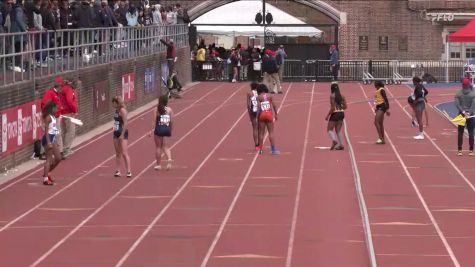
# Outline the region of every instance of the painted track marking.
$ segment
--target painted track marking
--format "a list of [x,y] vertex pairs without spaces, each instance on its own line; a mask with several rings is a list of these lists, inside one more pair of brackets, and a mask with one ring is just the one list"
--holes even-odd
[[[29,266],[32,267],[36,266],[40,263],[56,250],[60,246],[70,237],[80,229],[84,225],[89,221],[117,197],[144,173],[149,169],[155,164],[155,159],[150,164],[129,182],[112,196],[72,230],[63,238],[59,241],[51,248],[32,264]],[[190,130],[172,145],[170,149],[174,148],[178,144],[180,143],[188,136],[193,132],[202,124],[215,113],[221,109],[225,104],[227,102],[244,87],[242,86],[228,97],[221,105],[216,108],[211,112]],[[237,120],[239,121],[242,116]],[[205,164],[199,165],[201,166]]]
[[[418,186],[416,184],[405,163],[401,157],[390,137],[388,133],[385,131],[386,136],[391,147],[403,168],[406,175],[415,191],[429,218],[437,233],[448,253],[455,267],[460,267],[460,264],[457,259],[453,251],[438,224],[419,190]],[[359,86],[366,98],[368,97],[362,85],[360,83]],[[373,108],[370,103],[368,103],[370,109],[374,114]]]

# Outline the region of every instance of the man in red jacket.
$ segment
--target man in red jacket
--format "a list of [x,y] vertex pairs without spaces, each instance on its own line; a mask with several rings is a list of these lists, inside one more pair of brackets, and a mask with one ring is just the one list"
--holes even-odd
[[[61,88],[64,83],[64,80],[60,77],[56,77],[54,81],[54,85],[53,88],[51,88],[45,91],[41,102],[41,110],[44,111],[44,107],[48,102],[53,101],[57,106],[57,111],[55,115],[56,119],[57,117],[57,122],[58,128],[62,128],[59,126],[61,125],[61,121],[60,117],[62,113],[62,103],[60,99],[60,94]],[[60,146],[62,145],[62,141],[61,134],[60,134],[58,135],[57,136],[57,141]],[[57,129],[60,130],[61,133],[61,129]]]
[[45,106],[48,102],[53,101],[57,106],[57,111],[55,115],[56,118],[59,118],[61,114],[62,108],[62,104],[60,98],[60,91],[64,81],[61,77],[56,77],[55,79],[53,88],[46,90],[43,96],[41,103],[41,108],[42,112]]
[[[60,93],[60,98],[62,106],[62,115],[71,117],[75,117],[78,111],[78,107],[76,91],[74,87],[70,81],[66,81],[61,88]],[[60,144],[60,150],[64,157],[72,153],[71,147],[75,136],[75,126],[68,118],[63,118],[61,126],[62,132],[61,131],[62,139],[62,147]]]

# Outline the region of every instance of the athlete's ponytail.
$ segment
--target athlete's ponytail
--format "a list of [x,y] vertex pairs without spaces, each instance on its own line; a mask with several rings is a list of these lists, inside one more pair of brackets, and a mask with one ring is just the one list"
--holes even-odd
[[332,84],[331,87],[331,93],[335,95],[335,102],[338,106],[342,106],[343,98],[340,91],[338,84]]
[[167,95],[163,95],[159,97],[158,112],[161,116],[162,115],[166,114],[166,107],[168,104],[168,97]]

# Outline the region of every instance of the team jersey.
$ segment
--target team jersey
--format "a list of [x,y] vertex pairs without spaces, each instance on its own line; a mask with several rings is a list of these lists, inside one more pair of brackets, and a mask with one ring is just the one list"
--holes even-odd
[[384,96],[383,98],[382,92],[384,89],[384,87],[382,87],[377,90],[376,89],[375,96],[375,103],[376,105],[380,105],[385,103]]
[[270,100],[268,98],[267,94],[264,94],[263,96],[264,100],[261,102],[260,103],[260,111],[263,112],[271,112],[272,104]]
[[257,112],[258,110],[258,102],[257,97],[258,95],[256,90],[252,90],[251,93],[250,102],[251,100],[251,111],[253,112]]

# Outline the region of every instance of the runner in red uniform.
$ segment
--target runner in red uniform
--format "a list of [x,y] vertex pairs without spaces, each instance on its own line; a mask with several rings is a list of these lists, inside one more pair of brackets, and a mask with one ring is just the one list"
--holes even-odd
[[271,95],[268,93],[269,91],[266,85],[260,84],[257,88],[258,97],[257,97],[259,108],[258,118],[259,130],[259,154],[263,154],[263,150],[264,136],[267,128],[269,135],[269,139],[271,146],[272,154],[277,155],[281,153],[276,149],[275,145],[274,134],[274,119],[277,120],[278,118],[276,104]]

